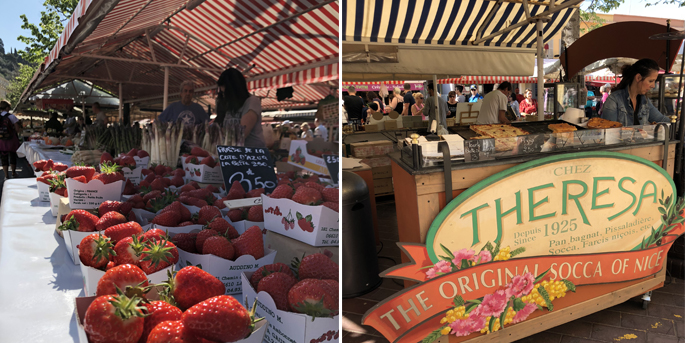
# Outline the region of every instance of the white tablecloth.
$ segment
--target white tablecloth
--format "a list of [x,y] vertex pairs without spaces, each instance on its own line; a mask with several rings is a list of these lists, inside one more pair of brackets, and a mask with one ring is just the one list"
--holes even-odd
[[51,159],[56,162],[60,162],[72,167],[71,155],[61,154],[58,149],[45,149],[34,141],[32,142],[23,142],[16,153],[25,155],[30,165],[31,164],[36,161],[41,160],[46,160]]

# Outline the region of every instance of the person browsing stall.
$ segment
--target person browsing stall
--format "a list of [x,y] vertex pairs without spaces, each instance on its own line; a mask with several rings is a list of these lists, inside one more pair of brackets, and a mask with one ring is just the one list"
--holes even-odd
[[391,113],[389,112],[395,111],[399,113],[401,113],[402,112],[404,107],[403,98],[401,94],[401,90],[399,87],[395,87],[393,91],[390,96],[390,100],[389,104],[386,108],[386,112]]
[[530,115],[528,114],[536,113],[537,111],[538,104],[536,99],[533,99],[533,94],[531,89],[526,89],[524,93],[525,93],[525,97],[524,97],[523,101],[520,102],[519,107],[520,114],[525,114]]
[[424,114],[424,95],[418,92],[411,95],[414,98],[415,102],[411,107],[411,115],[414,116],[421,116],[424,121],[426,118]]
[[349,95],[344,97],[344,107],[347,113],[348,120],[353,120],[362,121],[363,117],[363,113],[364,101],[360,97],[356,95],[356,90],[354,86],[349,86],[347,90]]
[[402,115],[405,116],[410,115],[414,115],[413,112],[412,108],[416,102],[415,98],[412,93],[411,90],[411,86],[409,83],[405,83],[404,86],[405,93],[403,99],[403,108]]
[[479,94],[476,85],[471,85],[470,90],[471,96],[470,94],[469,101],[471,103],[475,103],[479,101],[480,100],[484,99],[482,95]]
[[445,128],[447,128],[446,119],[447,114],[449,114],[448,105],[446,101],[438,94],[437,98],[438,104],[438,111],[436,114],[435,103],[434,105],[435,100],[434,93],[435,95],[434,85],[430,82],[427,87],[428,91],[428,97],[425,102],[424,110],[423,112],[425,115],[424,119],[427,119],[431,121],[435,120],[436,121]]
[[508,97],[511,91],[511,85],[507,80],[499,85],[499,87],[486,95],[483,100],[479,114],[476,121],[476,124],[510,124],[510,121],[506,117],[508,105]]
[[209,121],[209,117],[201,105],[193,102],[195,87],[194,83],[191,81],[185,81],[180,85],[181,101],[175,102],[169,105],[160,115],[158,119],[162,122],[181,122],[185,125],[194,125]]
[[234,68],[229,68],[222,73],[217,81],[219,92],[217,96],[217,116],[214,120],[222,126],[225,120],[232,120],[239,121],[240,125],[244,127],[244,143],[246,147],[262,148],[266,146],[262,125],[261,126],[262,118],[261,99],[249,93],[246,80],[242,73]]
[[458,103],[462,103],[466,102],[466,99],[464,95],[463,94],[463,86],[459,86],[461,85],[457,86],[456,85],[455,89],[457,96],[456,95],[456,100]]
[[601,118],[608,120],[620,122],[623,126],[644,125],[648,125],[653,122],[670,122],[670,118],[659,112],[657,108],[653,106],[645,94],[654,87],[659,71],[659,66],[656,61],[649,59],[640,59],[632,65],[623,67],[621,82],[612,90],[602,108]]
[[456,118],[458,100],[457,102],[456,97],[457,96],[455,91],[449,91],[448,96],[447,107],[449,112],[447,116],[447,118]]
[[99,102],[94,102],[92,105],[92,110],[96,117],[95,125],[106,127],[108,123],[108,119],[106,115],[102,110],[100,106]]
[[0,103],[0,158],[4,172],[5,180],[10,179],[9,168],[11,165],[12,177],[16,178],[18,175],[16,171],[16,166],[18,157],[16,152],[21,144],[18,137],[18,132],[21,132],[21,128],[19,123],[19,119],[13,114],[9,113],[11,105],[8,101],[2,100]]
[[323,140],[327,142],[328,140],[328,131],[326,127],[323,123],[319,118],[315,118],[315,122],[314,122],[316,127],[314,131],[314,136],[323,138]]

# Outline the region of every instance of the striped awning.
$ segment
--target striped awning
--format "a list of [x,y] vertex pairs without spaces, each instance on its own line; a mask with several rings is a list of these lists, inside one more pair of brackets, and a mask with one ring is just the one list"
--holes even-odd
[[145,100],[163,95],[164,67],[169,67],[169,92],[173,97],[182,81],[193,80],[200,91],[213,88],[221,72],[228,67],[235,67],[245,72],[251,91],[338,80],[338,21],[339,3],[334,0],[296,0],[272,2],[240,0],[81,0],[58,41],[21,97],[23,102],[36,90],[72,79],[89,80],[115,94],[119,94],[119,83],[123,84],[123,97],[126,102],[135,99]]
[[[343,0],[342,5],[342,37],[344,42],[356,42],[431,45],[469,45],[478,38],[483,38],[527,19],[525,5],[517,1],[451,0],[434,1],[430,0]],[[530,48],[536,46],[536,23],[530,23],[483,42],[481,46]],[[543,40],[547,42],[564,27],[577,5],[564,8],[564,4],[577,4],[579,1],[566,0],[555,5],[562,9],[551,14],[543,29]],[[534,2],[527,5],[531,16],[536,16],[548,10],[548,6]]]

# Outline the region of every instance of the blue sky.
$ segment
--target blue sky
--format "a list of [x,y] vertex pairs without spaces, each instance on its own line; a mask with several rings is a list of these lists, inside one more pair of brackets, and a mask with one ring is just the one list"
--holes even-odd
[[[21,29],[21,21],[19,17],[22,14],[26,14],[30,22],[35,23],[39,21],[41,11],[44,10],[43,4],[44,0],[2,0],[2,28],[0,31],[0,37],[3,41],[6,49],[13,48],[22,49],[26,46],[15,39],[20,35],[28,35],[29,32]],[[610,13],[619,14],[638,15],[663,18],[668,17],[675,19],[685,19],[685,7],[678,8],[676,5],[665,5],[653,6],[645,8],[645,0],[626,0],[620,8]],[[585,3],[589,4],[591,0],[586,0]]]

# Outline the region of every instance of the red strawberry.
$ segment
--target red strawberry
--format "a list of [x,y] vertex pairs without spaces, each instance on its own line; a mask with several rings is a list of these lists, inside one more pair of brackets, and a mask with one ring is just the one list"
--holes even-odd
[[66,174],[67,178],[73,178],[77,176],[81,176],[82,175],[86,177],[86,180],[91,180],[94,174],[95,174],[95,170],[93,167],[79,166],[73,166],[75,167],[71,167],[66,170]]
[[104,270],[109,270],[115,267],[116,267],[116,263],[113,261],[109,261],[106,266],[106,269]]
[[278,199],[285,198],[289,199],[293,197],[294,192],[293,187],[292,187],[288,185],[278,185],[274,190],[269,196],[274,199]]
[[193,155],[200,157],[208,157],[209,155],[209,153],[203,149],[196,146],[192,148],[190,154]]
[[[297,221],[298,225],[303,231],[308,232],[313,232],[314,230],[314,226],[310,218],[309,220],[305,217],[299,217]],[[297,214],[299,215],[299,211]]]
[[182,187],[184,184],[185,183],[182,177],[180,176],[174,176],[170,181],[170,185],[172,185],[176,187]]
[[185,162],[187,164],[199,164],[197,156],[195,156],[191,155],[191,156],[186,157]]
[[160,165],[155,166],[154,170],[156,175],[164,175],[166,171],[166,167],[164,165],[160,164]]
[[[61,172],[67,170],[69,167],[65,164],[58,162],[54,162],[52,166],[52,169]],[[93,167],[88,167],[91,168]]]
[[259,222],[263,222],[264,220],[263,213],[263,209],[262,205],[256,205],[258,206],[253,206],[249,208],[247,218],[248,221]]
[[193,181],[189,182],[189,185],[192,185],[195,189],[199,189],[200,187],[197,181]]
[[148,242],[143,250],[139,264],[142,270],[148,275],[161,270],[175,264],[178,260],[178,253],[177,248],[171,241],[161,240],[163,241]]
[[142,239],[143,242],[152,241],[160,241],[166,239],[168,239],[166,232],[160,229],[156,228],[155,229],[151,229],[147,231],[143,234]]
[[224,202],[224,199],[218,199],[213,202],[213,206],[218,207],[216,208],[222,209],[226,208],[226,206]]
[[322,192],[324,188],[324,186],[318,183],[310,181],[307,182],[306,181],[304,185],[307,187],[316,189],[320,192]]
[[322,205],[327,207],[335,211],[335,212],[339,212],[339,204],[336,202],[332,202],[326,201],[328,202],[324,202]]
[[321,203],[322,199],[322,195],[318,190],[304,186],[297,189],[295,193],[292,198],[292,200],[298,203],[308,205],[317,205]]
[[292,287],[288,293],[288,302],[291,310],[295,312],[307,314],[314,317],[323,317],[336,315],[338,311],[338,298],[339,290],[337,286],[337,282],[329,280],[304,279],[300,281]]
[[244,189],[239,181],[234,181],[232,184],[230,189],[226,197],[227,200],[242,199],[245,197],[246,193]]
[[178,168],[174,170],[172,174],[175,176],[177,176],[181,177],[185,176],[185,172],[182,168]]
[[151,170],[146,168],[144,168],[141,170],[141,174],[147,177],[148,175],[153,174],[154,174],[154,171]]
[[181,222],[181,218],[179,213],[172,211],[168,211],[159,214],[154,217],[151,223],[163,226],[170,227],[175,227]]
[[217,217],[221,217],[221,213],[219,209],[213,206],[204,206],[199,210],[198,215],[198,224],[205,225],[212,221],[213,219]]
[[154,342],[174,342],[179,343],[184,342],[188,343],[197,341],[175,341],[171,339],[162,340],[158,340],[166,330],[158,329],[155,334],[153,340],[150,340],[149,335],[158,324],[169,321],[179,321],[182,315],[182,311],[178,308],[164,301],[157,300],[145,304],[146,312],[147,315],[144,320],[144,330],[139,343]]
[[101,165],[101,173],[93,178],[99,180],[104,184],[108,184],[113,183],[119,181],[124,181],[125,179],[123,175],[119,170],[119,167],[114,164],[106,163]]
[[202,165],[206,165],[211,168],[214,168],[216,164],[216,163],[213,157],[211,156],[209,156],[205,158],[199,163]]
[[227,215],[231,221],[235,223],[236,222],[241,221],[244,219],[243,214],[244,214],[244,210],[242,209],[233,209],[229,211],[228,211]]
[[113,162],[113,157],[108,152],[104,152],[101,157],[100,162],[101,164],[105,162]]
[[295,278],[295,274],[292,271],[289,266],[283,263],[274,263],[272,264],[265,265],[257,269],[250,278],[250,282],[254,289],[257,289],[260,280],[265,277],[275,272],[279,272],[287,274]]
[[239,234],[235,228],[227,221],[221,217],[217,217],[208,224],[208,228],[213,230],[223,235],[228,237],[229,239],[233,239],[239,237]]
[[157,175],[153,174],[155,173],[150,173],[152,174],[148,174],[143,180],[148,183],[152,183],[156,178]]
[[137,156],[138,150],[139,149],[133,148],[125,155],[132,157]]
[[261,279],[258,284],[257,292],[267,292],[273,299],[277,309],[284,311],[289,311],[288,298],[288,292],[298,281],[292,276],[285,273],[275,272]]
[[144,200],[144,199],[141,195],[137,194],[136,194],[127,200],[127,202],[134,202],[132,203],[139,202],[143,202]]
[[322,192],[321,190],[322,196],[324,201],[329,202],[333,202],[338,203],[339,201],[339,192],[338,188],[334,188],[328,187],[330,188],[324,188]]
[[195,189],[196,188],[189,184],[185,184],[187,185],[182,186],[179,191],[182,193],[190,191],[195,190]]
[[39,160],[37,161],[36,161],[32,164],[34,168],[34,170],[38,171],[42,171],[45,169],[43,169],[47,162],[46,160]]
[[156,198],[161,196],[162,194],[162,192],[158,190],[153,190],[144,195],[142,199],[143,202],[147,202],[148,200]]
[[228,260],[232,260],[234,256],[234,249],[232,245],[228,239],[222,236],[216,235],[210,237],[206,239],[203,246],[202,254],[211,254]]
[[171,238],[171,241],[178,247],[176,248],[192,253],[197,253],[196,246],[196,241],[197,233],[178,233]]
[[180,319],[181,315],[179,315],[179,320],[168,320],[160,322],[150,331],[146,341],[141,343],[203,343],[208,341],[197,337],[191,332],[188,330]]
[[127,221],[125,216],[119,212],[113,211],[109,211],[102,216],[96,223],[96,231],[101,231],[113,226],[123,223]]
[[124,202],[123,204],[122,202],[118,210],[118,212],[119,212],[126,216],[127,215],[131,212],[132,207],[132,203],[128,202]]
[[[253,314],[246,310],[233,296],[220,295],[201,302],[188,309],[182,316],[182,321],[186,328],[191,331],[194,335],[211,341],[230,342],[241,340],[250,335],[254,327],[253,320]],[[227,326],[225,323],[231,323]]]
[[59,228],[61,230],[71,230],[83,232],[91,232],[96,231],[96,225],[99,219],[98,217],[89,212],[85,210],[71,210],[65,218],[65,220]]
[[162,208],[162,212],[173,211],[178,213],[180,217],[179,221],[183,222],[192,220],[191,219],[191,214],[189,209],[182,205],[180,201],[174,201],[163,209]]
[[94,343],[116,342],[121,343],[134,343],[138,341],[142,335],[144,327],[143,308],[138,305],[141,299],[138,297],[129,298],[122,294],[116,296],[108,295],[102,296],[97,298],[91,303],[86,311],[83,322],[84,330],[87,333],[89,342]]
[[114,253],[113,247],[110,238],[97,233],[94,233],[83,238],[79,245],[79,256],[80,260],[83,265],[99,269],[105,267]]
[[207,189],[194,189],[196,190],[189,191],[183,194],[188,196],[193,197],[200,199],[204,199],[213,194]]
[[54,162],[50,159],[48,160],[47,160],[43,166],[42,170],[44,171],[48,171],[54,169]]
[[136,193],[136,188],[134,184],[128,179],[127,179],[125,184],[124,189],[122,193],[124,195],[132,195]]
[[87,180],[85,176],[81,175],[79,176],[75,176],[77,177],[71,178],[74,180],[85,184],[86,182],[87,184]]
[[117,295],[116,287],[125,292],[127,286],[136,287],[148,287],[148,279],[144,272],[138,267],[132,264],[122,264],[106,271],[104,275],[100,279],[97,285],[96,296],[109,295]]
[[140,181],[138,185],[141,189],[144,188],[149,188],[150,186],[150,182],[147,181],[143,179],[143,180]]
[[165,183],[163,182],[161,178],[158,178],[156,179],[150,183],[150,186],[152,190],[163,191],[166,187]]
[[67,189],[63,187],[61,187],[56,189],[55,189],[54,193],[64,197],[67,197]]
[[172,288],[170,292],[181,309],[187,309],[200,302],[213,297],[225,294],[225,287],[222,282],[212,275],[195,266],[187,266],[178,271],[174,277],[169,283]]
[[203,252],[203,246],[205,241],[210,237],[215,236],[220,234],[216,231],[211,229],[204,229],[199,232],[195,240],[195,246],[196,250],[199,254]]
[[171,186],[171,179],[170,179],[166,177],[161,177],[160,179],[163,183],[165,187],[165,188]]
[[132,156],[123,156],[118,164],[123,168],[126,167],[133,170],[134,169],[136,168],[136,163]]
[[119,241],[127,237],[140,234],[143,232],[142,227],[136,222],[128,222],[109,227],[105,231],[105,235],[111,238],[114,245]]
[[201,199],[196,198],[187,196],[182,196],[178,198],[182,203],[191,206],[193,206],[201,208],[207,206],[208,206],[207,202]]
[[147,153],[145,150],[139,150],[137,153],[137,157],[142,158],[149,157],[148,151]]
[[186,221],[181,223],[177,226],[180,227],[192,225],[195,225],[195,223],[191,221]]
[[126,237],[122,239],[114,245],[114,250],[116,254],[114,258],[116,265],[131,264],[137,266],[139,261],[140,261],[142,252],[144,247],[143,243],[139,240],[137,236],[133,236],[131,237]]
[[[339,266],[329,257],[321,253],[316,253],[303,257],[298,266],[298,275],[300,280],[307,279],[325,279],[338,280],[339,274]],[[294,265],[298,265],[296,261]]]
[[107,200],[100,204],[98,208],[98,213],[101,217],[108,212],[112,211],[119,212],[121,207],[122,203],[118,201],[113,201]]
[[252,255],[256,259],[262,258],[264,255],[264,249],[263,236],[261,230],[258,226],[253,226],[248,229],[241,235],[237,238],[232,241],[235,249],[235,258],[245,255]]
[[212,185],[209,185],[203,188],[212,193],[218,193],[221,191],[218,188]]

